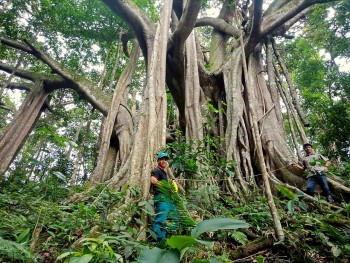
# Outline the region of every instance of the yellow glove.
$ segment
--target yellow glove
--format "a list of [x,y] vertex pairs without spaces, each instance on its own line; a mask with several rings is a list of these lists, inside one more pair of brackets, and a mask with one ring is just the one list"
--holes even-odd
[[173,180],[172,183],[176,193],[177,191],[178,193],[178,187],[177,183]]

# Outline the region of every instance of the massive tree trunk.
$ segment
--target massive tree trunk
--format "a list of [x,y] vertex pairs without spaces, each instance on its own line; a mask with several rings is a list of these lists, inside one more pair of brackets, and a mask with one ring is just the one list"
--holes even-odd
[[156,150],[157,151],[165,147],[166,137],[166,107],[167,103],[165,87],[165,69],[167,41],[167,36],[170,24],[170,18],[172,1],[166,1],[164,5],[154,38],[154,41],[147,46],[147,54],[143,49],[144,55],[147,59],[147,69],[146,84],[143,93],[141,107],[139,111],[134,135],[132,141],[131,153],[128,159],[120,170],[110,181],[109,186],[116,187],[126,184],[137,186],[142,189],[142,196],[147,197],[150,185],[149,175],[154,164]]
[[0,138],[0,175],[4,174],[9,166],[12,162],[16,155],[22,147],[27,138],[35,125],[40,115],[45,109],[45,102],[49,94],[49,92],[45,90],[42,83],[38,83],[37,87],[32,90],[28,95],[11,123],[7,126],[4,132]]
[[[136,63],[139,57],[139,46],[137,42],[135,42],[127,67],[124,70],[118,81],[117,87],[116,87],[108,113],[107,117],[103,119],[101,128],[99,148],[97,160],[97,164],[92,175],[90,179],[96,182],[102,182],[107,180],[111,178],[114,167],[116,163],[116,154],[117,150],[116,145],[111,145],[112,134],[114,130],[117,117],[120,105],[124,100],[124,95],[131,82],[134,71],[136,67]],[[123,157],[125,157],[125,149],[122,150]],[[120,144],[126,144],[129,142],[125,141]],[[117,125],[123,125],[123,124],[117,122]],[[126,122],[124,125],[128,125]],[[125,145],[122,146],[125,148]],[[120,133],[119,131],[116,132]]]

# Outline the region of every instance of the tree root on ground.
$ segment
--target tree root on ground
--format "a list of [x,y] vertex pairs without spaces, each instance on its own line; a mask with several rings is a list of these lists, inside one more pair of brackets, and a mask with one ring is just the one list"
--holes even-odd
[[322,211],[324,206],[329,206],[327,207],[337,210],[342,208],[338,206],[331,203],[320,201],[309,195],[305,193],[301,190],[298,188],[294,186],[292,186],[286,183],[283,183],[274,179],[270,177],[269,179],[276,185],[278,186],[280,185],[285,187],[293,191],[294,192],[301,192],[304,194],[302,198],[307,201],[313,203],[313,205]]
[[266,249],[272,246],[274,242],[274,240],[272,236],[265,237],[265,236],[257,239],[245,245],[238,248],[230,254],[230,259],[233,260],[248,257],[258,252]]

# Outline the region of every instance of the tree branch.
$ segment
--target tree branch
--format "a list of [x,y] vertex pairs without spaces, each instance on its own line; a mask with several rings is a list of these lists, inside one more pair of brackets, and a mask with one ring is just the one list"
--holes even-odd
[[33,51],[27,46],[21,43],[5,37],[0,37],[0,43],[10,47],[12,47],[16,49],[20,50],[33,55]]
[[337,0],[310,0],[288,1],[284,0],[280,1],[275,1],[276,6],[267,10],[272,13],[268,13],[262,24],[261,36],[263,37],[270,33],[274,30],[283,25],[283,24],[297,15],[305,9],[315,4],[320,3],[324,3],[333,2]]
[[1,83],[0,82],[0,87],[2,87],[6,86],[7,89],[14,90],[18,90],[29,91],[33,89],[34,87],[34,85],[29,83],[15,83],[11,82],[7,84]]
[[146,61],[148,60],[148,49],[152,43],[154,37],[155,31],[155,26],[148,16],[137,6],[133,2],[129,0],[100,0],[103,2],[131,28],[135,33],[141,49]]
[[62,69],[60,65],[55,61],[51,58],[42,52],[26,41],[26,43],[33,51],[33,55],[42,61],[46,64],[52,69],[54,73],[56,73],[66,80],[71,83],[70,87],[78,92],[79,95],[85,98],[96,108],[104,114],[106,114],[108,109],[107,110],[106,101],[108,105],[111,100],[109,96],[105,93],[99,89],[94,86],[88,81],[84,79],[80,80],[76,80],[77,76],[74,75],[74,73],[70,73],[68,69]]
[[174,46],[174,54],[183,54],[184,44],[186,40],[192,31],[195,26],[197,17],[201,7],[201,0],[188,0],[183,13],[176,29],[170,41]]
[[16,76],[21,78],[29,80],[33,82],[38,81],[38,80],[43,78],[44,77],[32,72],[20,69],[16,69],[15,71],[15,68],[8,65],[4,63],[0,62],[0,70],[4,71],[10,74],[12,73]]
[[261,29],[262,13],[262,7],[263,1],[261,0],[255,0],[254,2],[253,13],[253,17],[251,33],[252,38],[259,38]]
[[282,26],[273,31],[272,34],[274,36],[284,36],[287,31],[297,22],[304,18],[307,14],[311,12],[312,8],[313,7],[308,7],[297,15],[291,19],[289,20]]
[[276,12],[280,9],[285,5],[289,3],[291,1],[289,0],[276,0],[274,1],[270,4],[268,8],[265,12],[265,14],[272,14]]
[[[50,57],[35,47],[30,43],[26,41],[27,46],[20,43],[16,41],[1,37],[0,39],[1,43],[11,47],[15,48],[31,54],[43,62],[52,69],[53,72],[61,76],[66,82],[61,81],[59,86],[55,86],[54,88],[47,86],[49,89],[62,88],[64,87],[60,85],[65,85],[65,87],[68,87],[77,91],[79,95],[89,101],[93,107],[97,109],[105,115],[107,114],[108,106],[111,100],[109,96],[104,92],[96,88],[92,83],[87,80],[79,78],[77,81],[78,76],[76,76],[67,69],[64,68],[55,61]],[[17,69],[15,73],[16,76],[28,79],[34,82],[39,79],[44,79],[53,83],[52,81],[58,81],[54,78],[43,77],[34,73],[18,69]],[[14,70],[3,63],[0,63],[0,69],[10,73]]]
[[224,20],[219,18],[205,17],[197,20],[195,24],[195,27],[208,26],[210,26],[217,30],[222,32],[230,36],[237,38],[240,36],[240,31],[236,28],[233,26],[229,24]]
[[13,112],[13,109],[12,109],[6,105],[1,102],[0,103],[0,109],[3,109],[8,111]]

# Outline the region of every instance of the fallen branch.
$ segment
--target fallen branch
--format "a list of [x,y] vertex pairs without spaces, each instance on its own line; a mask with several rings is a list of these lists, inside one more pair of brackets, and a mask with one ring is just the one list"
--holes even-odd
[[243,258],[248,257],[258,252],[266,249],[272,246],[274,242],[274,240],[272,236],[268,236],[270,237],[261,237],[251,242],[244,246],[242,246],[238,248],[230,254],[230,259],[233,260],[239,259]]

